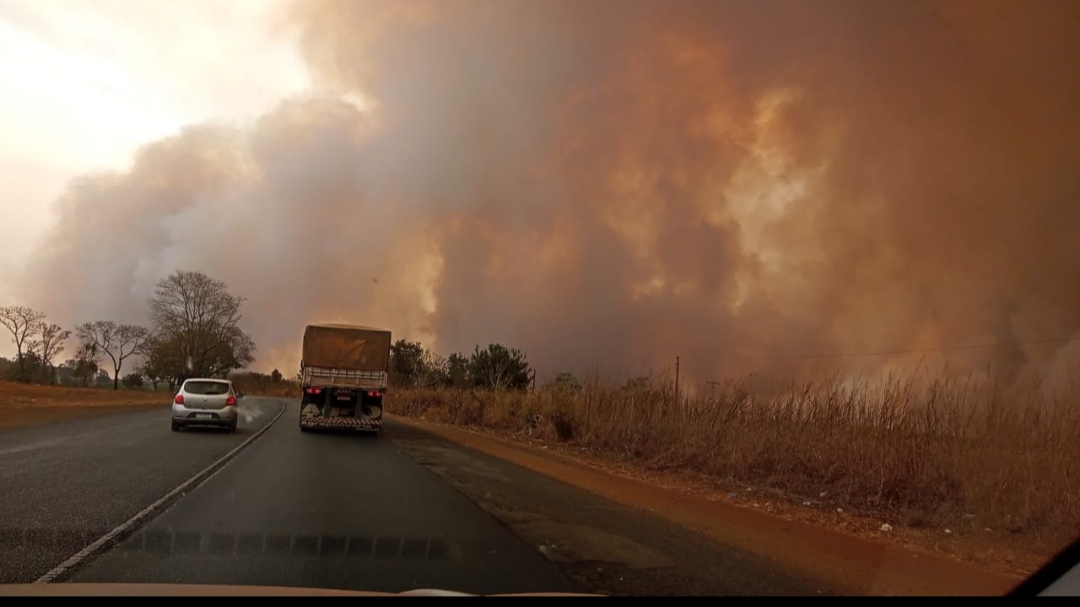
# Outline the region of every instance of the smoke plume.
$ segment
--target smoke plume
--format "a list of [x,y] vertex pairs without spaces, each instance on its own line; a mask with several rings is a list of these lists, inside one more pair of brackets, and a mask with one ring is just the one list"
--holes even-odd
[[259,367],[295,369],[303,325],[317,320],[389,326],[397,336],[424,340],[446,354],[495,341],[525,350],[543,378],[559,371],[637,373],[668,369],[679,355],[684,379],[705,380],[756,370],[787,372],[825,363],[864,373],[917,362],[919,358],[963,366],[1054,369],[1077,360],[1075,342],[1038,343],[1080,335],[1080,36],[1080,4],[1068,2],[865,0],[655,0],[317,0],[295,4],[279,24],[299,31],[303,54],[322,93],[287,101],[244,130],[202,125],[142,148],[130,172],[81,178],[58,200],[59,222],[27,268],[23,285],[28,301],[69,322],[110,318],[141,322],[154,282],[176,268],[204,270],[247,299],[244,324],[259,345]]

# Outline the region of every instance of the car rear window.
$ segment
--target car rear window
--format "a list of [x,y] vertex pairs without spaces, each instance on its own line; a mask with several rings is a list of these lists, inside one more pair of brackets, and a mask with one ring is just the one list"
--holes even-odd
[[229,384],[223,382],[201,381],[190,381],[184,384],[184,391],[191,394],[208,395],[221,395],[226,394],[229,390]]

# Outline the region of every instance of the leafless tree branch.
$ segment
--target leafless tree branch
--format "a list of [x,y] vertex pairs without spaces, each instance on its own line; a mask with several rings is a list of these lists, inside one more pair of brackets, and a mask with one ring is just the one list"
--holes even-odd
[[12,341],[15,345],[19,367],[20,380],[26,381],[25,360],[25,355],[29,350],[34,335],[44,318],[45,314],[24,306],[0,307],[0,323],[12,334]]
[[86,323],[76,328],[76,332],[81,340],[91,343],[108,356],[113,363],[114,373],[114,390],[119,390],[119,375],[124,361],[132,355],[141,354],[149,338],[149,332],[146,328],[135,325],[125,324],[118,324],[112,321],[98,321],[91,323]]
[[49,373],[49,383],[55,383],[55,366],[53,362],[56,357],[64,351],[66,342],[72,334],[71,330],[64,329],[60,325],[53,323],[39,322],[37,329],[37,337],[34,344],[35,350],[41,358],[42,363]]

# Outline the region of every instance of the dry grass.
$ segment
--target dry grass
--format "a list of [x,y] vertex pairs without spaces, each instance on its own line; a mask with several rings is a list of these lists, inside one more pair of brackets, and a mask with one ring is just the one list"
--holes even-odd
[[132,406],[169,403],[171,395],[167,392],[142,390],[117,390],[98,388],[80,388],[0,382],[0,410],[40,407],[74,408]]
[[956,531],[994,529],[1039,551],[1053,550],[1080,533],[1080,388],[1051,394],[1035,385],[1006,392],[992,385],[943,379],[899,380],[850,387],[837,381],[807,381],[778,389],[750,379],[718,387],[714,396],[675,399],[670,389],[654,385],[632,390],[616,389],[591,381],[580,393],[546,390],[530,393],[500,393],[448,390],[392,391],[387,406],[391,413],[468,427],[474,426],[568,444],[608,460],[632,463],[653,471],[693,472],[732,486],[752,485],[768,491],[815,500],[826,495],[830,503],[910,527],[947,527]]
[[170,393],[138,390],[117,390],[94,388],[77,388],[0,382],[0,427],[14,427],[62,420],[139,408],[167,406],[170,400]]

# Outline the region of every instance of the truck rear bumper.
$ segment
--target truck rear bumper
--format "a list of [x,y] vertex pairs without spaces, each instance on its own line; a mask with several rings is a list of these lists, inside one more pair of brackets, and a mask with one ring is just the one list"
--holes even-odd
[[329,429],[352,430],[367,432],[377,432],[381,431],[382,419],[372,419],[345,417],[306,416],[301,418],[299,425],[301,429]]

